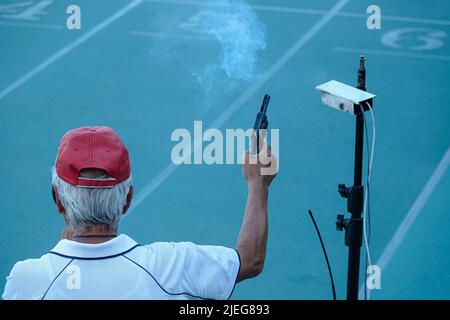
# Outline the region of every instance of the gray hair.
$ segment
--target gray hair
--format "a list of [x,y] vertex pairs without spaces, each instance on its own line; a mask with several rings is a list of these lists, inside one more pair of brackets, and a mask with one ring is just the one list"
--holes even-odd
[[132,185],[132,180],[131,176],[126,180],[111,188],[86,188],[73,186],[63,180],[58,176],[54,167],[52,169],[52,184],[56,191],[70,221],[70,226],[75,229],[81,229],[87,226],[96,225],[107,225],[113,228],[117,228],[118,224],[123,213],[123,209],[126,204],[128,194]]

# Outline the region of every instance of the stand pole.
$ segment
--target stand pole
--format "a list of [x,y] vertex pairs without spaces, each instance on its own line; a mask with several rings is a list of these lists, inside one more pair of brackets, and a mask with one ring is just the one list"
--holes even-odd
[[[358,300],[359,282],[360,260],[360,251],[362,246],[363,230],[363,217],[362,217],[364,201],[364,187],[362,183],[363,154],[364,142],[364,122],[363,111],[357,106],[355,106],[356,119],[355,138],[354,178],[354,186],[348,187],[343,184],[339,184],[338,190],[342,197],[347,198],[347,210],[352,216],[348,219],[344,219],[344,215],[338,215],[336,225],[338,230],[345,229],[345,245],[349,247],[348,254],[347,292],[347,300]],[[365,91],[365,79],[366,73],[364,63],[364,57],[361,55],[358,73],[358,81],[357,88]]]
[[364,126],[363,115],[361,111],[356,117],[355,144],[354,182],[351,192],[351,196],[348,198],[349,202],[349,211],[351,214],[346,230],[346,245],[349,247],[348,260],[347,293],[347,300],[358,300],[359,282],[360,260],[360,250],[362,245],[363,225],[362,213],[363,211],[364,195],[362,183],[362,171]]

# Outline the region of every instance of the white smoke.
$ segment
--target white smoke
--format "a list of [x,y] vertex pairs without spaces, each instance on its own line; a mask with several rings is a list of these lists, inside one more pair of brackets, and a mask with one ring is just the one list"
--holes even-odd
[[196,32],[205,35],[218,44],[219,49],[217,55],[205,65],[193,71],[193,75],[205,91],[205,99],[204,108],[209,108],[211,96],[221,83],[221,90],[233,90],[244,82],[255,80],[259,75],[257,65],[258,53],[267,48],[266,26],[247,3],[241,0],[207,0],[198,13],[184,27],[188,29],[195,25]]

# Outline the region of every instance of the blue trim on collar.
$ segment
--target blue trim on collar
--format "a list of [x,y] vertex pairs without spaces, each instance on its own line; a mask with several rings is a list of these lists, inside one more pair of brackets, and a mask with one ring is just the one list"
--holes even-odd
[[65,239],[61,240],[49,253],[67,258],[72,258],[82,260],[95,260],[113,258],[130,251],[140,245],[126,234],[122,234],[115,238],[98,244],[90,244],[73,241]]
[[99,260],[108,259],[120,256],[124,254],[128,253],[138,247],[142,245],[138,244],[136,244],[136,245],[129,249],[125,251],[115,254],[106,256],[96,257],[83,257],[73,256],[67,255],[52,251],[48,252],[48,253],[57,255],[65,258],[81,260]]

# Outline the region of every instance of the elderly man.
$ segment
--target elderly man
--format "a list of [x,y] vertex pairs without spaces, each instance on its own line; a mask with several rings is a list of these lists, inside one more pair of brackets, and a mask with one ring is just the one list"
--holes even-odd
[[246,160],[243,166],[243,173],[248,185],[248,196],[243,222],[237,241],[236,249],[214,246],[196,245],[190,242],[174,243],[154,243],[142,246],[125,234],[117,234],[120,218],[129,209],[133,195],[131,168],[127,149],[114,131],[107,127],[82,127],[68,132],[62,138],[55,165],[52,171],[52,193],[58,211],[64,218],[66,225],[62,238],[52,250],[38,259],[30,259],[16,263],[7,279],[3,299],[229,299],[237,282],[254,277],[261,273],[265,259],[268,230],[267,208],[268,188],[275,175],[260,175],[262,163],[248,160],[253,155],[246,154]]

